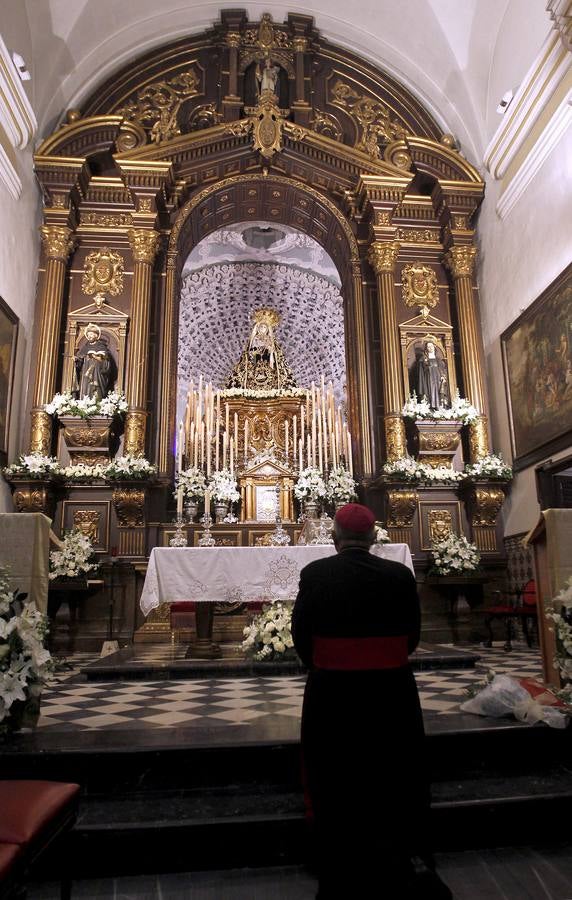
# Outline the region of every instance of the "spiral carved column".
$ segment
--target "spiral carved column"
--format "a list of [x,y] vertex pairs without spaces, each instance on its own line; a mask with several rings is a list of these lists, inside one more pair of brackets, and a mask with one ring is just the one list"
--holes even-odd
[[405,430],[401,412],[404,403],[400,353],[394,287],[394,272],[400,248],[399,241],[385,242],[375,241],[370,248],[368,258],[376,274],[379,308],[381,350],[383,378],[384,424],[387,460],[392,461],[406,455],[406,443]]
[[126,392],[129,402],[129,409],[126,417],[124,447],[126,453],[142,457],[145,453],[145,441],[147,410],[147,390],[150,308],[153,264],[159,245],[160,237],[156,231],[142,228],[138,229],[130,228],[127,233],[134,260],[134,267],[131,310],[130,335],[127,358],[128,375]]
[[455,284],[459,325],[459,335],[461,350],[461,360],[464,386],[467,397],[480,413],[479,417],[470,427],[471,461],[476,461],[489,453],[488,423],[485,415],[486,403],[486,392],[483,365],[483,355],[482,340],[473,291],[472,278],[477,251],[473,245],[452,246],[444,257],[445,265],[451,270]]
[[50,225],[43,225],[40,229],[46,261],[46,266],[41,295],[41,316],[38,343],[41,350],[38,361],[31,419],[30,451],[48,455],[51,451],[52,423],[51,417],[43,410],[43,405],[51,401],[55,392],[62,305],[67,261],[73,246],[72,231],[68,226]]

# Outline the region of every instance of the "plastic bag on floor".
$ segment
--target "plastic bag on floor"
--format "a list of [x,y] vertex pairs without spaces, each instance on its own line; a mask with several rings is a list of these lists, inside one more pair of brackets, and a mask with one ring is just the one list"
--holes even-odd
[[460,709],[464,712],[468,712],[483,716],[500,717],[513,716],[520,721],[532,724],[540,721],[554,728],[565,728],[568,721],[567,707],[545,686],[530,679],[517,679],[503,674],[495,675],[492,681],[475,696],[461,704]]

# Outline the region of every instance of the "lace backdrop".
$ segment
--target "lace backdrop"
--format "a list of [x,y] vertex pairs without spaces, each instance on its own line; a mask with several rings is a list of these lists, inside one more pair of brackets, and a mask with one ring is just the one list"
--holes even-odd
[[306,387],[323,376],[333,382],[337,401],[345,402],[345,358],[343,301],[338,287],[329,280],[311,271],[280,263],[246,261],[211,264],[191,272],[183,278],[179,311],[177,420],[184,414],[186,396],[191,379],[197,384],[200,374],[216,388],[223,388],[232,369],[246,345],[252,328],[252,313],[258,307],[271,307],[279,312],[281,320],[275,332],[299,387]]

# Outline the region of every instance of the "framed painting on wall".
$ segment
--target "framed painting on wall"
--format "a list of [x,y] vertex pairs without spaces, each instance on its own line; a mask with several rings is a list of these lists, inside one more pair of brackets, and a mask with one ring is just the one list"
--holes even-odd
[[7,462],[10,417],[18,328],[18,318],[0,296],[0,465],[5,466]]
[[561,274],[501,336],[501,345],[515,470],[521,470],[572,444],[572,263]]

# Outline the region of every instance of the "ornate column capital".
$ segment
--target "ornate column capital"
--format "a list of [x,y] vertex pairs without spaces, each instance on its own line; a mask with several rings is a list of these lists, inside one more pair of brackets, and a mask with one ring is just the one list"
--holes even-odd
[[459,245],[450,248],[444,257],[444,263],[450,270],[454,278],[467,277],[471,277],[473,273],[477,254],[477,248],[472,245]]
[[370,247],[368,253],[368,259],[377,276],[386,273],[393,273],[400,249],[400,244],[398,241],[386,242],[375,241]]
[[47,258],[54,259],[66,262],[74,246],[74,242],[72,238],[73,232],[69,227],[56,225],[43,225],[39,227],[45,254]]
[[308,46],[308,42],[307,38],[303,37],[295,37],[292,42],[293,48],[296,53],[302,53],[306,51]]
[[135,262],[140,262],[152,265],[160,245],[160,236],[156,231],[149,229],[137,228],[131,228],[127,230],[127,235]]
[[229,48],[237,48],[240,46],[241,36],[238,32],[228,32],[225,36],[225,42]]

